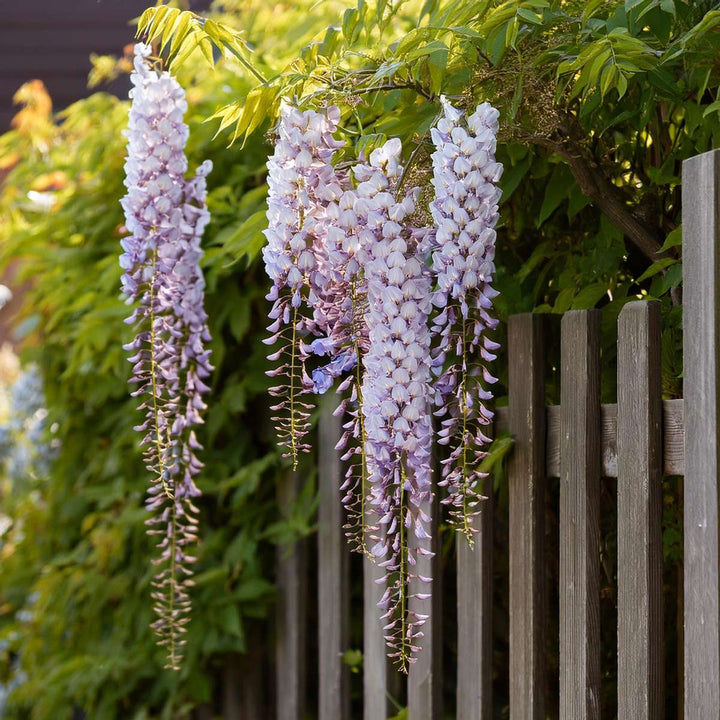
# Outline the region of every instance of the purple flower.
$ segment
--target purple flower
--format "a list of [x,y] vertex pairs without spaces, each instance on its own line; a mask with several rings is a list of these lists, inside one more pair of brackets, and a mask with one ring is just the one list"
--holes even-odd
[[490,384],[494,380],[483,363],[495,359],[493,352],[498,346],[487,337],[486,331],[496,328],[497,322],[488,312],[497,293],[491,286],[494,270],[495,236],[500,190],[496,185],[503,168],[495,159],[498,112],[485,102],[464,122],[464,114],[442,98],[444,116],[431,131],[436,150],[432,156],[435,198],[430,207],[436,228],[432,251],[433,270],[437,283],[432,302],[441,310],[434,318],[433,332],[439,340],[435,351],[436,371],[440,374],[434,385],[438,416],[444,417],[439,442],[451,445],[450,455],[443,463],[443,485],[448,487],[448,496],[443,502],[450,505],[452,518],[472,543],[472,516],[476,513],[479,499],[478,483],[485,475],[478,470],[488,438],[482,429],[491,423],[493,414],[482,402],[492,397],[479,378]]
[[313,354],[322,356],[325,355],[332,355],[336,348],[336,341],[331,338],[323,337],[325,338],[317,338],[310,343],[310,350]]
[[310,333],[321,334],[327,329],[306,312],[316,304],[330,282],[325,234],[328,225],[326,211],[328,204],[343,193],[331,162],[334,153],[341,144],[332,137],[339,118],[339,110],[333,106],[323,113],[302,111],[283,103],[274,154],[268,159],[267,245],[262,249],[266,270],[273,284],[268,297],[272,302],[269,345],[281,340],[281,347],[269,357],[281,365],[271,372],[271,376],[285,376],[285,382],[271,389],[271,395],[280,399],[272,409],[279,413],[274,419],[278,424],[279,439],[296,468],[299,454],[309,448],[304,438],[308,430],[311,405],[300,398],[312,390],[313,382],[305,370],[306,353],[303,338]]
[[387,638],[394,650],[391,655],[403,670],[413,658],[425,619],[409,611],[407,605],[408,588],[416,551],[409,548],[408,535],[425,538],[422,506],[432,498],[431,467],[432,428],[428,398],[431,375],[430,338],[427,319],[431,309],[430,277],[425,267],[425,230],[415,229],[409,221],[414,212],[419,190],[415,188],[397,200],[393,192],[402,174],[400,140],[391,140],[370,155],[369,164],[357,167],[358,193],[368,201],[367,232],[363,233],[361,259],[367,285],[367,325],[369,348],[363,359],[365,370],[362,383],[363,406],[366,434],[366,458],[373,505],[384,531],[377,536],[373,554],[382,554],[387,574],[387,587],[381,606],[385,611]]
[[[326,393],[337,382],[343,397],[335,414],[345,414],[344,433],[338,444],[349,469],[341,489],[348,517],[346,530],[355,548],[376,559],[386,571],[386,590],[380,603],[392,656],[403,670],[415,657],[426,616],[409,611],[409,581],[413,574],[417,553],[409,539],[428,539],[426,507],[432,498],[431,449],[432,443],[431,402],[436,401],[444,418],[438,441],[452,444],[441,484],[447,485],[453,518],[471,538],[470,520],[479,500],[477,467],[488,439],[483,430],[493,416],[483,403],[492,396],[482,383],[494,382],[485,365],[498,347],[484,334],[497,324],[488,311],[496,294],[491,285],[501,165],[494,161],[497,112],[485,103],[468,119],[443,99],[445,116],[432,131],[435,198],[431,206],[435,228],[424,227],[418,207],[419,187],[401,193],[402,142],[392,138],[347,172],[331,164],[339,143],[332,137],[340,117],[336,107],[314,113],[283,105],[274,156],[269,160],[268,243],[263,255],[273,286],[268,297],[273,303],[269,344],[282,340],[282,347],[270,357],[281,364],[270,375],[287,375],[288,382],[270,391],[281,400],[277,405],[280,438],[296,464],[298,452],[309,448],[304,438],[309,426],[309,403],[299,399],[305,392]],[[315,356],[328,359],[308,375],[304,363]],[[367,520],[371,512],[378,518],[374,526]]]
[[167,72],[157,73],[146,62],[152,50],[140,43],[135,49],[128,131],[128,155],[125,166],[127,195],[121,201],[130,235],[121,241],[122,290],[134,309],[127,321],[137,327],[136,338],[125,347],[131,352],[133,396],[140,397],[144,420],[136,429],[141,433],[146,466],[153,477],[146,505],[153,515],[147,521],[149,533],[158,535],[160,556],[155,562],[161,568],[153,581],[155,606],[158,618],[153,626],[168,654],[168,667],[179,669],[190,605],[187,589],[191,585],[189,565],[195,560],[186,551],[197,538],[196,508],[192,500],[201,493],[194,482],[202,466],[195,453],[202,448],[194,435],[205,406],[202,396],[209,389],[206,382],[212,371],[206,344],[210,339],[203,303],[205,283],[200,266],[202,233],[210,218],[206,206],[206,177],[212,168],[209,160],[202,164],[191,179],[186,179],[187,161],[183,150],[189,131],[182,119],[187,106],[183,89]]

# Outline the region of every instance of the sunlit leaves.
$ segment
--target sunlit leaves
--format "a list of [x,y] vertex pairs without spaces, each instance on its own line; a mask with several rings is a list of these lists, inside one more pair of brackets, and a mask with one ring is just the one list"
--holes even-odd
[[250,52],[240,33],[214,20],[203,18],[189,11],[184,11],[165,5],[148,8],[142,15],[138,23],[137,36],[149,44],[156,43],[158,50],[171,69],[181,65],[198,48],[210,66],[215,65],[217,51],[218,57],[231,56],[235,58],[260,81],[264,82],[264,78],[254,67],[249,59]]
[[515,0],[506,0],[488,11],[478,28],[478,32],[484,37],[486,53],[493,64],[498,64],[508,50],[515,49],[520,38],[531,30],[531,26],[543,26],[543,10],[550,7],[550,3],[545,0],[526,0],[522,2]]

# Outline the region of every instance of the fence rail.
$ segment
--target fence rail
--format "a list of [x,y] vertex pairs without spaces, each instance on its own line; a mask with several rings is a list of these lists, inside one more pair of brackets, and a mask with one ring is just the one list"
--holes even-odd
[[[548,605],[546,569],[546,498],[548,478],[559,478],[559,652],[559,717],[563,720],[597,720],[600,716],[600,487],[603,477],[617,478],[617,699],[619,720],[660,720],[664,717],[662,567],[662,475],[684,475],[684,627],[679,636],[684,664],[684,715],[687,720],[720,718],[720,629],[718,521],[718,471],[720,464],[720,150],[687,160],[683,174],[684,232],[684,399],[662,400],[660,306],[655,302],[634,301],[624,307],[618,321],[617,357],[618,403],[600,404],[600,311],[574,311],[564,314],[561,325],[561,404],[545,407],[546,317],[535,314],[511,316],[508,327],[509,407],[497,409],[495,431],[508,429],[515,439],[508,465],[509,521],[509,691],[511,720],[545,720],[548,702]],[[320,423],[320,498],[318,548],[319,720],[349,719],[347,671],[341,659],[348,642],[348,558],[341,532],[342,520],[338,490],[342,468],[332,452],[340,427],[325,404]],[[478,532],[474,551],[457,536],[457,720],[489,720],[493,715],[493,546],[494,504],[491,480],[484,487],[488,497],[475,521]],[[278,719],[301,720],[305,707],[304,665],[308,647],[303,636],[304,547],[289,555],[278,554]],[[441,581],[437,551],[434,559],[422,557],[435,577],[431,607],[420,659],[411,668],[407,691],[410,720],[436,720],[442,717]],[[387,719],[388,672],[377,603],[381,573],[365,559],[363,573],[364,653],[363,720]],[[287,499],[296,491],[296,479],[290,476],[281,491]],[[438,507],[429,508],[437,526]]]

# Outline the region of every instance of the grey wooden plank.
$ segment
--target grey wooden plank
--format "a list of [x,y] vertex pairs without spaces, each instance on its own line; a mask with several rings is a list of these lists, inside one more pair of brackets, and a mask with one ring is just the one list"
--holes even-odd
[[[617,477],[617,461],[616,404],[605,404],[600,406],[600,438],[601,476],[606,477]],[[546,472],[549,477],[560,477],[561,437],[561,406],[549,406],[547,410],[547,433]]]
[[661,720],[664,716],[662,576],[662,436],[661,329],[660,308],[658,302],[633,302],[623,307],[618,320],[618,406],[617,411],[618,479],[617,485],[618,525],[618,720]]
[[[385,590],[385,585],[381,582],[386,574],[370,557],[363,557],[363,720],[388,720],[388,662],[383,630],[383,622],[380,618],[382,613],[377,606]],[[372,515],[368,515],[368,521],[373,522]],[[368,540],[368,547],[372,547],[372,543]]]
[[[663,470],[666,475],[685,475],[684,424],[684,399],[663,400]],[[601,405],[601,433],[602,477],[617,477],[617,405],[613,403]],[[548,477],[560,477],[560,406],[548,406],[547,413],[546,473]],[[508,430],[508,407],[501,407],[496,410],[496,431]]]
[[718,471],[720,459],[720,360],[718,356],[718,336],[720,329],[720,150],[714,150],[684,161],[682,192],[683,222],[683,289],[685,441],[684,528],[685,615],[685,717],[712,720],[720,717],[720,620],[718,526]]
[[[417,555],[417,564],[412,573],[433,579],[430,585],[411,578],[409,608],[414,613],[430,615],[422,628],[423,636],[418,643],[421,649],[416,659],[410,666],[408,674],[408,717],[414,720],[439,720],[442,716],[442,583],[440,559],[440,535],[438,526],[439,510],[439,494],[435,493],[432,502],[425,503],[422,508],[432,519],[429,524],[431,540],[411,540],[412,547],[421,547],[430,551],[432,555]],[[432,593],[430,598],[421,600],[411,596],[416,593],[428,593]]]
[[578,310],[566,313],[562,318],[561,331],[560,490],[559,550],[560,554],[559,621],[559,650],[560,720],[598,720],[600,715],[600,615],[599,518],[601,461],[600,382],[600,311]]
[[[307,605],[306,560],[305,543],[301,541],[292,546],[278,546],[276,554],[276,586],[277,592],[276,615],[276,714],[277,720],[302,720],[305,711],[306,669],[305,665],[306,651],[306,611]],[[300,487],[300,476],[294,472],[289,472],[278,482],[277,497],[281,512],[291,507],[298,495]]]
[[545,644],[546,640],[546,591],[544,547],[545,457],[544,356],[544,317],[536,314],[510,316],[508,341],[509,365],[509,428],[516,441],[509,462],[509,570],[510,720],[545,720],[546,678]]
[[344,478],[341,459],[335,447],[342,434],[342,418],[332,416],[338,401],[333,393],[324,397],[320,406],[318,448],[319,463],[318,474],[319,503],[318,508],[318,616],[320,620],[318,627],[319,665],[319,720],[345,720],[349,715],[349,695],[347,666],[342,657],[348,648],[349,608],[349,569],[347,544],[343,532],[344,519],[340,489]]
[[493,482],[491,476],[483,481],[482,490],[486,498],[481,504],[479,512],[472,522],[477,531],[474,537],[474,547],[470,547],[465,537],[460,533],[456,533],[457,557],[457,627],[458,656],[457,673],[457,720],[490,720],[492,716],[492,643],[493,567],[492,563],[493,541]]
[[685,460],[684,437],[685,432],[684,415],[684,399],[679,399],[663,400],[663,470],[665,475],[685,475]]

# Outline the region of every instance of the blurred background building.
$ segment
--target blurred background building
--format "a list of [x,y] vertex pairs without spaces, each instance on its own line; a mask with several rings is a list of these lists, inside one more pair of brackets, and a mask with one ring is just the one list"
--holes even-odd
[[[60,110],[98,89],[111,92],[121,97],[126,95],[130,86],[129,77],[123,74],[110,84],[92,90],[88,89],[88,75],[92,67],[90,54],[122,56],[125,48],[134,41],[135,28],[133,22],[146,8],[155,4],[155,0],[0,0],[0,134],[11,129],[12,119],[21,107],[12,101],[19,88],[30,81],[41,81],[49,93],[54,111]],[[0,280],[0,345],[15,339],[11,331],[13,319],[22,302],[24,286],[14,282],[15,266],[11,266]],[[182,4],[186,9],[201,12],[209,7],[211,0],[185,0]],[[12,297],[2,296],[4,284],[12,289]],[[7,171],[0,168],[0,184]]]

